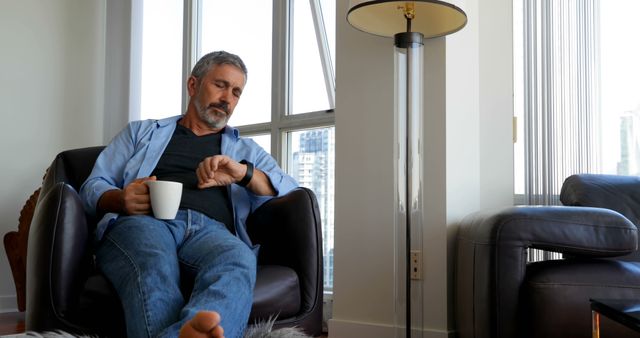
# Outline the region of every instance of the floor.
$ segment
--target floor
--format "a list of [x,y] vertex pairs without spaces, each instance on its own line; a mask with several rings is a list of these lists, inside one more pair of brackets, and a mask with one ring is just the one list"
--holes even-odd
[[24,312],[12,312],[8,313],[0,313],[0,335],[4,335],[20,333],[25,332]]
[[[11,312],[9,313],[0,313],[0,336],[6,335],[10,335],[19,333],[23,333],[25,331],[24,312]],[[317,338],[328,338],[328,335],[326,333]]]

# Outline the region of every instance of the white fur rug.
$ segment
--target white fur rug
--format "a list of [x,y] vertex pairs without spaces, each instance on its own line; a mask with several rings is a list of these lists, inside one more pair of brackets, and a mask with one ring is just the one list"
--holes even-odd
[[[297,328],[285,328],[273,330],[273,326],[274,320],[270,320],[251,326],[245,331],[244,338],[313,338],[307,335]],[[12,338],[27,337],[50,338],[98,338],[95,336],[88,336],[80,335],[80,336],[61,331],[54,331],[50,332],[46,332],[42,333],[30,332],[20,335],[7,336]]]
[[258,323],[246,329],[244,334],[244,338],[313,338],[303,333],[300,329],[295,328],[285,328],[273,330],[273,326],[275,319],[262,322]]

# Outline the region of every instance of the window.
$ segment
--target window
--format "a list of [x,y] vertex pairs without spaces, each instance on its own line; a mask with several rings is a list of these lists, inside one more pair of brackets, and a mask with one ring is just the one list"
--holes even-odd
[[[184,111],[187,101],[184,83],[191,68],[202,55],[215,50],[225,50],[241,56],[248,68],[248,81],[240,101],[229,123],[238,128],[243,136],[252,138],[279,161],[282,167],[302,185],[314,190],[319,203],[323,225],[324,278],[326,290],[331,290],[333,283],[333,220],[335,139],[334,128],[335,0],[290,0],[286,1],[244,0],[198,0],[179,2],[168,0],[143,0],[142,60],[140,117],[144,119],[172,116]],[[172,73],[171,78],[164,77],[168,71],[177,71],[179,75]]]
[[[292,39],[292,77],[291,114],[303,114],[307,112],[327,110],[334,107],[334,97],[335,87],[333,69],[335,62],[335,53],[333,53],[335,42],[335,1],[298,1],[292,2],[293,6]],[[317,29],[317,27],[325,27],[325,29]]]
[[156,1],[144,1],[142,13],[142,59],[141,65],[140,104],[139,110],[142,118],[159,118],[177,115],[181,110],[182,91],[184,82],[182,68],[183,23],[182,25],[183,11],[182,2],[171,0],[158,0]]
[[[239,126],[267,122],[271,121],[271,99],[272,77],[272,29],[273,15],[272,10],[273,4],[268,1],[260,0],[201,0],[202,7],[199,14],[200,22],[196,28],[200,38],[199,47],[194,62],[206,53],[217,50],[224,50],[239,55],[245,63],[248,69],[248,80],[241,99],[229,122],[232,126]],[[252,22],[249,26],[238,22]]]
[[518,140],[514,147],[516,202],[531,204],[555,204],[563,181],[569,175],[581,172],[632,175],[640,175],[640,84],[640,48],[632,42],[640,29],[634,22],[633,12],[640,9],[640,2],[633,0],[547,0],[541,1],[519,0],[514,3],[514,64],[515,112],[518,122]]
[[291,131],[286,134],[289,154],[287,171],[303,186],[307,187],[314,191],[317,197],[323,224],[324,285],[326,289],[331,289],[333,285],[333,246],[334,186],[335,132],[333,127],[325,127],[303,130]]
[[640,57],[640,46],[632,41],[640,32],[640,27],[635,23],[636,17],[632,14],[640,9],[640,2],[632,0],[607,0],[600,2],[601,65],[602,109],[603,150],[602,167],[604,172],[625,175],[640,175],[640,65],[638,61]]

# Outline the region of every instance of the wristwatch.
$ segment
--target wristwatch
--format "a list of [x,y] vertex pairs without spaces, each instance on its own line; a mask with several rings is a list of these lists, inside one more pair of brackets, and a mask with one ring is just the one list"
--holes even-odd
[[246,160],[242,160],[238,163],[245,164],[247,167],[246,173],[245,175],[240,181],[236,183],[240,186],[245,187],[248,185],[251,180],[253,176],[254,167],[253,163]]

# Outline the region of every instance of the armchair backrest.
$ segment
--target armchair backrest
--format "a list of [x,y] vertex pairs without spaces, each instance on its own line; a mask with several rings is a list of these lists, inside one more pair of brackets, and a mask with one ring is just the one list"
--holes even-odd
[[[44,178],[40,193],[39,201],[46,196],[50,189],[60,183],[67,184],[77,192],[79,192],[80,187],[92,171],[95,162],[101,151],[106,147],[102,146],[91,147],[75,149],[64,151],[58,154],[50,165]],[[95,229],[97,220],[87,218],[88,224],[91,230]]]
[[44,180],[43,185],[44,190],[60,182],[63,182],[72,186],[77,192],[92,170],[95,162],[100,153],[104,148],[104,146],[97,146],[85,148],[69,150],[59,153],[54,160],[49,168]]
[[564,182],[561,191],[560,200],[564,205],[575,206],[598,207],[617,211],[626,217],[637,226],[640,225],[640,177],[634,176],[594,174],[579,174],[568,177]]

